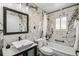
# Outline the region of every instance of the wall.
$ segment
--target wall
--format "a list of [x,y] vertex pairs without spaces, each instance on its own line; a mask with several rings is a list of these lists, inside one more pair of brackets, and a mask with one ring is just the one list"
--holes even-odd
[[[76,32],[75,28],[72,27],[69,31],[68,33],[70,34],[67,34],[68,29],[68,27],[66,30],[56,30],[55,25],[56,27],[56,22],[55,22],[57,17],[61,16],[59,15],[63,16],[67,16],[67,28],[68,26],[68,24],[72,17],[73,13],[74,13],[76,8],[79,8],[79,6],[74,6],[69,8],[68,8],[61,11],[60,11],[50,14],[49,15],[48,28],[48,34],[52,33],[51,32],[52,27],[53,29],[53,33],[51,39],[50,37],[50,41],[56,42],[56,43],[64,45],[73,47],[76,39],[75,34],[76,36],[76,33],[75,30]],[[57,39],[65,42],[66,43],[57,42],[54,40]],[[67,38],[66,36],[67,35]]]
[[[42,28],[42,11],[39,7],[37,12],[35,9],[31,8],[30,7],[28,11],[24,8],[26,7],[25,4],[22,4],[21,8],[20,6],[17,2],[17,4],[13,3],[3,3],[1,4],[0,5],[0,21],[3,25],[3,6],[14,9],[18,11],[19,11],[29,14],[29,32],[25,34],[19,34],[5,35],[0,36],[4,39],[10,44],[14,41],[18,40],[18,37],[21,36],[22,36],[23,39],[33,40],[32,41],[35,39],[39,39],[41,34]],[[4,48],[6,46],[6,42],[4,40]],[[36,27],[34,30],[34,25]],[[2,27],[3,29],[3,26]]]

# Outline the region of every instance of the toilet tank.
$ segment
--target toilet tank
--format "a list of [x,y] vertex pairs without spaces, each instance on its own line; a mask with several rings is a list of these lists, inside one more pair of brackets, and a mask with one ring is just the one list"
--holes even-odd
[[41,39],[37,39],[38,45],[39,48],[43,46],[47,45],[47,42],[45,38],[39,38]]

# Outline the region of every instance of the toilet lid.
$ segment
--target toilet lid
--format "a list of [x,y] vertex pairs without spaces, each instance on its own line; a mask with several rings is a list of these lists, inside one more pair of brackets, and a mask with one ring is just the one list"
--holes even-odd
[[51,48],[44,46],[40,48],[40,50],[43,54],[48,55],[52,55],[53,54],[53,50]]

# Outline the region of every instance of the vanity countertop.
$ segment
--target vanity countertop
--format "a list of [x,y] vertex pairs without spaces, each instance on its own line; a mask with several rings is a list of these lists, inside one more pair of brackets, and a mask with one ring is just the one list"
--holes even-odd
[[3,48],[2,47],[3,55],[4,56],[12,56],[22,52],[31,48],[37,46],[37,45],[38,44],[34,43],[29,47],[24,47],[20,49],[17,49],[13,46],[12,45],[9,49]]

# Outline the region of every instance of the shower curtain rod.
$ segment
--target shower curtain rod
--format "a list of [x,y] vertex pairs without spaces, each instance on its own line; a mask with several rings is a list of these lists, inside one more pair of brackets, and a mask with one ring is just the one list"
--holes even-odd
[[62,10],[75,6],[79,5],[79,3],[73,5],[60,9],[59,9],[55,11],[47,13],[48,14],[54,13],[59,11]]

